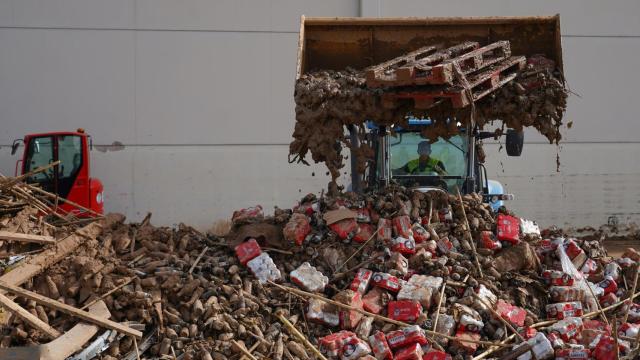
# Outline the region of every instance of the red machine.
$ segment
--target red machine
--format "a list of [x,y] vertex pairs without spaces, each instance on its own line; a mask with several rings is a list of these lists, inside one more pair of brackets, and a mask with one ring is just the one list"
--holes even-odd
[[[22,140],[14,140],[12,147],[12,155],[16,152],[21,141],[24,143],[25,150],[22,159],[17,161],[15,171],[17,176],[19,167],[21,175],[56,161],[60,161],[60,164],[31,176],[25,180],[29,183],[38,184],[42,189],[50,192],[99,214],[103,214],[104,203],[103,186],[100,180],[90,177],[90,161],[89,150],[91,142],[91,137],[79,128],[76,132],[55,132],[26,135]],[[80,217],[90,217],[94,214],[61,201],[60,207],[63,212],[70,212]]]

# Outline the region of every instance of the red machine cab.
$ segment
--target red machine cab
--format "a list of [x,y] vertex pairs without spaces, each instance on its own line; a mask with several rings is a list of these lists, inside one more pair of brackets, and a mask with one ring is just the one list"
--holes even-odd
[[[83,129],[79,129],[75,132],[55,132],[26,135],[23,140],[25,149],[22,160],[18,160],[16,164],[16,174],[19,166],[23,174],[56,161],[60,161],[60,164],[51,168],[28,177],[26,181],[33,184],[37,184],[44,190],[50,192],[99,214],[103,214],[104,208],[103,186],[101,181],[90,176],[90,158],[89,153],[90,137]],[[89,217],[93,215],[84,210],[61,201],[59,208],[64,212],[70,212],[79,217]],[[16,140],[13,145],[12,154],[16,151],[20,140]]]

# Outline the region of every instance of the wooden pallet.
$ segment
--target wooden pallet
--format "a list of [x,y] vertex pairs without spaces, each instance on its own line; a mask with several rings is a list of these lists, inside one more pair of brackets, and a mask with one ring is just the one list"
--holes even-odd
[[468,42],[435,53],[420,60],[392,69],[387,69],[384,76],[376,76],[370,73],[367,79],[367,86],[372,87],[390,87],[420,85],[435,85],[452,84],[454,79],[454,67],[458,66],[465,75],[481,70],[506,59],[511,56],[509,41],[498,41],[478,49],[478,43]]
[[[445,61],[459,56],[467,52],[478,49],[479,45],[477,42],[466,42],[455,46],[435,52],[435,48],[428,54],[417,58],[412,61],[401,62],[407,57],[403,56],[375,66],[367,69],[365,74],[368,87],[372,88],[416,85],[414,78],[418,77],[421,84],[430,83],[429,78],[438,79],[447,75],[436,70],[434,74],[432,69]],[[445,77],[440,81],[446,81]],[[429,76],[424,75],[429,74]]]
[[412,100],[416,109],[427,109],[445,101],[450,101],[453,108],[463,108],[480,99],[504,85],[516,77],[518,71],[523,69],[526,64],[526,60],[524,56],[515,56],[490,66],[475,74],[471,75],[467,78],[471,92],[471,97],[470,99],[467,90],[461,86],[446,86],[444,85],[425,87],[418,90],[409,91],[387,92],[382,95],[382,101],[384,107],[391,108],[395,108],[398,101],[405,100]]
[[365,70],[365,75],[368,83],[370,81],[374,82],[378,79],[383,79],[383,81],[389,80],[396,75],[392,73],[396,68],[401,67],[414,62],[430,55],[434,53],[437,49],[435,46],[426,46],[404,55],[370,67]]

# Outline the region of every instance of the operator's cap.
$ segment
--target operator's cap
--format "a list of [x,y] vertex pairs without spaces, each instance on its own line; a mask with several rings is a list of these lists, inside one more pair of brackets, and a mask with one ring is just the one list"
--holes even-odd
[[419,143],[417,152],[421,155],[423,154],[428,155],[431,153],[431,144],[427,141],[423,141]]

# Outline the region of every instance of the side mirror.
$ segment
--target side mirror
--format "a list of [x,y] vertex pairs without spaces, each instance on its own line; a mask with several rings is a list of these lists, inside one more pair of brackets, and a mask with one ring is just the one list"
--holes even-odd
[[21,138],[16,140],[14,140],[11,149],[11,155],[15,155],[16,152],[19,147],[21,141],[22,142]]
[[522,131],[518,132],[518,131],[512,129],[508,129],[506,136],[506,147],[507,155],[512,156],[520,156],[522,152],[524,139],[524,132]]

